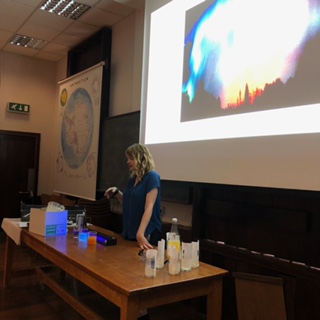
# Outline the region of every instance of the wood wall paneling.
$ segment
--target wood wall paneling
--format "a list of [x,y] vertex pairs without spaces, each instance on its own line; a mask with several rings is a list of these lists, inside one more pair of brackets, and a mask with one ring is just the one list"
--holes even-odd
[[[317,302],[320,284],[320,261],[319,257],[320,247],[319,230],[320,196],[318,192],[291,190],[281,190],[235,186],[213,185],[203,185],[195,192],[194,201],[194,215],[193,220],[201,240],[201,260],[231,271],[236,271],[280,277],[284,279],[285,297],[288,320],[315,319],[319,315],[320,308]],[[237,319],[236,313],[232,314],[232,310],[236,310],[234,305],[231,309],[230,307],[234,302],[234,290],[232,278],[224,282],[225,299],[228,305],[223,307],[223,319]]]

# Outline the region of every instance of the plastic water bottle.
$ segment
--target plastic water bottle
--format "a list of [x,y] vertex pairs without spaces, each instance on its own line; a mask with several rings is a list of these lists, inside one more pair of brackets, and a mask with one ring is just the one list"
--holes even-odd
[[167,248],[169,248],[171,246],[175,247],[177,249],[178,253],[180,253],[181,247],[179,230],[178,229],[178,222],[177,218],[172,218],[172,222],[171,229],[168,235],[167,242]]

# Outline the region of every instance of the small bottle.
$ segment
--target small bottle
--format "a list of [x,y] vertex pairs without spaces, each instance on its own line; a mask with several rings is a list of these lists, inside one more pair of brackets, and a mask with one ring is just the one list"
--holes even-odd
[[175,235],[179,235],[178,225],[178,221],[177,218],[172,218],[172,223],[170,233],[174,233]]

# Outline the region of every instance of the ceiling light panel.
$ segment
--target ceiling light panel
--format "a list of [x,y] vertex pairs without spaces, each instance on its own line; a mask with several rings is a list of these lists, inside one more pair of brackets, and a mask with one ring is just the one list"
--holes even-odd
[[72,0],[45,0],[41,5],[40,9],[48,12],[56,14],[60,16],[66,17],[71,19],[76,20],[88,10],[92,7],[88,5],[76,2]]
[[10,41],[10,44],[24,47],[29,48],[40,50],[42,48],[47,44],[47,41],[42,40],[40,39],[36,39],[28,36],[16,34]]

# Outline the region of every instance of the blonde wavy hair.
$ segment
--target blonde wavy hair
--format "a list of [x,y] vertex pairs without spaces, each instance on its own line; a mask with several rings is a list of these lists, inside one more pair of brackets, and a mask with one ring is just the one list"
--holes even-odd
[[126,149],[125,154],[127,158],[132,159],[136,162],[136,171],[130,173],[130,177],[134,177],[137,176],[139,180],[141,180],[145,174],[153,170],[155,167],[154,161],[152,156],[148,148],[146,146],[137,143],[130,146]]

